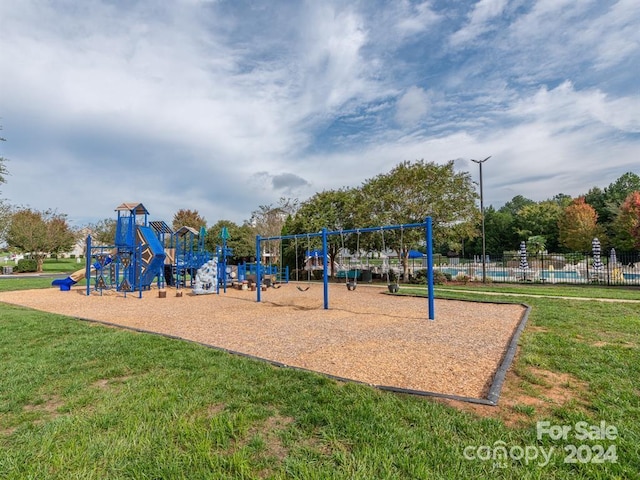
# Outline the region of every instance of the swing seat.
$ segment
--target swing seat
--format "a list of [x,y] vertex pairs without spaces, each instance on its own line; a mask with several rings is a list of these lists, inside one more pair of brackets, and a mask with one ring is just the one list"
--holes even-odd
[[354,282],[348,282],[346,285],[348,290],[351,291],[355,290],[357,286],[358,285]]
[[309,286],[305,288],[298,286],[297,289],[302,292],[306,292],[310,288]]
[[388,289],[390,293],[397,293],[399,290],[399,285],[397,284],[388,284]]

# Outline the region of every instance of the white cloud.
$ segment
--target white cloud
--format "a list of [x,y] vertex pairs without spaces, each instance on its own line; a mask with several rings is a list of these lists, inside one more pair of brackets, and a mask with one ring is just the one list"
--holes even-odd
[[421,88],[412,85],[398,100],[395,120],[404,127],[414,126],[422,120],[426,116],[429,111],[430,103],[430,99],[428,93]]
[[399,10],[398,17],[396,21],[396,28],[401,35],[411,35],[422,32],[438,22],[442,17],[434,11],[431,6],[431,2],[427,1],[415,5],[405,0],[399,3]]
[[[0,50],[0,119],[3,129],[2,155],[11,158],[8,181],[2,192],[11,202],[67,212],[72,219],[105,218],[123,201],[142,201],[156,217],[168,219],[180,208],[197,209],[212,223],[222,218],[242,222],[257,205],[274,203],[283,193],[305,198],[322,189],[357,185],[405,160],[443,161],[493,155],[487,166],[487,202],[501,200],[512,191],[536,198],[568,188],[577,194],[604,180],[602,158],[608,158],[607,172],[629,170],[637,160],[640,102],[632,66],[640,54],[635,26],[640,20],[634,1],[622,0],[610,5],[595,1],[542,0],[533,4],[480,0],[467,13],[446,2],[326,2],[246,4],[189,0],[165,3],[144,1],[122,7],[122,3],[90,0],[67,7],[34,0],[2,4],[3,46]],[[52,180],[60,171],[71,172],[63,187]]]
[[609,99],[606,94],[596,89],[577,92],[571,82],[566,81],[551,91],[543,86],[532,96],[515,103],[512,108],[510,113],[516,116],[528,118],[533,118],[537,121],[543,121],[559,132],[573,128],[580,128],[588,125],[593,122],[599,122],[607,127],[629,133],[640,133],[640,95],[614,99]]
[[473,10],[468,16],[468,20],[467,24],[453,34],[450,39],[450,43],[455,46],[470,42],[486,32],[491,30],[496,27],[492,23],[493,19],[501,15],[509,2],[506,0],[479,0],[474,6]]

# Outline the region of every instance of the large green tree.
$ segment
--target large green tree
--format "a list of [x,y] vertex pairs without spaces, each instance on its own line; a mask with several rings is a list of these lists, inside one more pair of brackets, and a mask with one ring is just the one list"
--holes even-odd
[[616,224],[616,220],[621,205],[630,194],[635,191],[640,191],[640,176],[632,172],[627,172],[603,189],[596,187],[591,188],[585,196],[586,202],[592,206],[596,211],[598,215],[598,222],[608,237],[612,239],[620,236],[621,232],[617,231]]
[[[317,232],[324,228],[330,231],[338,231],[352,229],[358,227],[355,223],[357,199],[359,198],[358,191],[352,188],[346,188],[338,190],[328,190],[316,194],[301,204],[295,215],[287,225],[290,234]],[[332,235],[327,239],[328,245],[328,255],[331,267],[331,276],[335,275],[334,269],[338,254],[345,241],[345,235]],[[295,242],[287,242],[289,249],[294,248],[297,243],[296,255],[300,255],[301,251],[320,248],[320,239],[308,238],[310,239],[302,239]],[[356,246],[355,237],[349,237],[348,243],[343,246],[353,251]]]
[[[519,236],[515,229],[515,221],[514,216],[509,209],[502,209],[496,210],[493,206],[485,207],[485,229],[486,251],[488,255],[495,256],[500,256],[506,251],[514,250],[519,243]],[[482,251],[482,242],[481,237],[477,237],[465,243],[465,254],[481,255]]]
[[172,222],[172,227],[174,231],[176,231],[185,226],[190,227],[199,232],[202,227],[206,227],[207,223],[205,219],[201,216],[197,210],[183,209],[179,209],[174,215]]
[[[426,217],[432,217],[434,241],[451,244],[476,235],[480,219],[480,212],[476,205],[477,195],[475,186],[468,172],[455,172],[453,160],[441,165],[421,160],[413,162],[406,161],[399,164],[387,173],[379,175],[366,181],[362,187],[362,206],[357,209],[360,222],[370,226],[417,223],[423,222]],[[408,269],[407,255],[410,248],[415,248],[424,239],[424,233],[414,229],[410,231],[391,231],[385,237],[385,246],[397,252],[403,264],[405,277]]]
[[76,239],[76,235],[67,224],[66,215],[57,213],[49,210],[44,212],[33,210],[29,208],[22,208],[13,213],[7,235],[7,241],[8,245],[25,253],[37,260],[37,270],[41,272],[44,259],[50,254],[57,254],[71,249]]
[[246,222],[253,227],[256,233],[264,237],[280,236],[284,224],[286,220],[290,215],[294,215],[299,207],[299,203],[297,199],[281,197],[277,204],[262,205],[251,213],[251,218]]
[[532,200],[521,195],[516,195],[509,201],[504,204],[499,210],[499,212],[504,213],[509,213],[512,217],[516,217],[522,208],[526,206],[535,204],[536,202]]
[[[253,211],[249,220],[245,223],[252,231],[254,241],[257,234],[263,237],[274,237],[282,235],[285,222],[299,209],[299,203],[297,199],[281,197],[277,204],[261,205],[258,209]],[[274,263],[281,264],[281,253],[283,249],[283,245],[281,241],[267,241],[261,244],[262,255],[267,255],[269,263]]]
[[11,206],[2,199],[0,199],[0,245],[5,241],[8,229],[10,225],[10,221],[12,212]]
[[109,245],[115,244],[115,240],[117,225],[117,220],[114,218],[107,218],[91,224],[86,227],[92,237],[92,239],[96,244]]
[[563,211],[559,203],[553,200],[547,200],[540,202],[526,205],[519,210],[515,218],[515,228],[519,235],[520,239],[524,240],[534,236],[544,236],[546,240],[546,248],[550,251],[557,251],[559,244],[559,234],[558,221]]
[[215,253],[217,246],[221,246],[223,242],[221,235],[223,228],[227,228],[227,233],[229,237],[227,241],[227,247],[232,249],[233,253],[232,261],[249,260],[255,258],[255,233],[253,228],[247,224],[240,226],[229,220],[220,220],[207,230],[205,241],[206,249]]

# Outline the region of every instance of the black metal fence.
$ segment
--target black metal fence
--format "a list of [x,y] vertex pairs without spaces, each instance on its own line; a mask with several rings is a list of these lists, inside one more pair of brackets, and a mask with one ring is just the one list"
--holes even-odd
[[[514,283],[530,282],[535,283],[586,284],[632,286],[640,286],[640,252],[626,252],[622,253],[606,252],[599,256],[589,253],[552,254],[546,253],[526,254],[527,268],[522,268],[522,255],[518,252],[507,252],[500,258],[487,256],[484,263],[484,275],[487,281],[493,282]],[[483,281],[483,263],[480,255],[470,259],[456,257],[434,256],[434,267],[453,280]]]

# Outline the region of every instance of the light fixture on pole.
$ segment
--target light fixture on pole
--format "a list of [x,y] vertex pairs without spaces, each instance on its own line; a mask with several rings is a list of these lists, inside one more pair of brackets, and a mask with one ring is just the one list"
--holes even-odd
[[492,156],[489,156],[482,160],[471,159],[471,161],[479,165],[480,191],[480,201],[482,225],[482,282],[486,284],[486,248],[485,225],[485,220],[483,198],[483,180],[482,167],[483,163],[487,161]]

